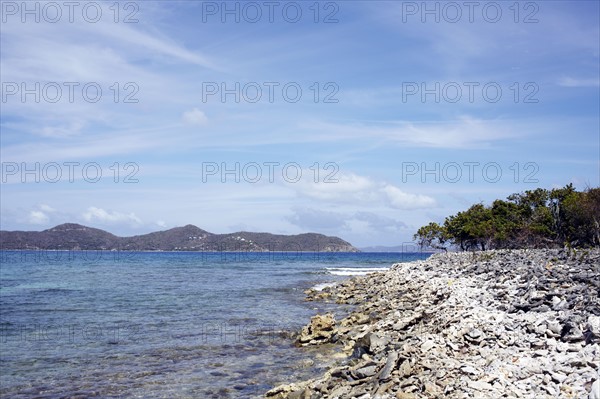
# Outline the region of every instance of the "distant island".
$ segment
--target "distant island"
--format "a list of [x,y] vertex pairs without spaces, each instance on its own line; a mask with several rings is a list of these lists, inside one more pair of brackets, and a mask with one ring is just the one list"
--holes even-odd
[[294,235],[279,235],[267,233],[239,232],[227,234],[214,234],[192,225],[188,225],[142,235],[127,237],[119,237],[103,230],[72,223],[65,223],[43,231],[0,231],[0,249],[5,250],[108,250],[145,251],[230,251],[234,252],[243,251],[258,252],[281,251],[334,252],[360,252],[357,248],[340,238],[314,233],[309,233]]

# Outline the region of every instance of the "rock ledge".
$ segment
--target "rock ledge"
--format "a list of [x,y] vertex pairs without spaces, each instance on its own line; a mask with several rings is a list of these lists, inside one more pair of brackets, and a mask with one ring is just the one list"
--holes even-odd
[[390,271],[351,279],[321,292],[309,292],[309,299],[326,300],[356,305],[355,311],[337,323],[331,314],[314,316],[298,337],[298,345],[317,345],[324,342],[336,342],[342,345],[348,358],[320,378],[274,388],[265,395],[269,398],[359,398],[364,399],[417,398],[579,398],[600,399],[600,250],[592,250],[575,254],[560,250],[516,250],[473,253],[436,254],[425,261],[395,264]]

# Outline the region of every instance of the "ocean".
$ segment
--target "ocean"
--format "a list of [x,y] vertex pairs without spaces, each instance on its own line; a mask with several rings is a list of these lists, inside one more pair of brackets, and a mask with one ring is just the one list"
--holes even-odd
[[60,251],[2,251],[0,273],[0,396],[4,398],[250,398],[259,397],[276,385],[319,376],[333,361],[314,348],[297,348],[290,333],[300,330],[317,312],[333,311],[340,319],[349,307],[305,301],[305,290],[312,287],[319,288],[353,276],[387,269],[394,263],[428,258],[426,253],[247,253]]

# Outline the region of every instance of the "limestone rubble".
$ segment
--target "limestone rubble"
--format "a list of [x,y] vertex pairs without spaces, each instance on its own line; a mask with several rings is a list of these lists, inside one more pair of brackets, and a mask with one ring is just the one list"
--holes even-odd
[[418,398],[579,398],[600,399],[600,251],[531,250],[436,254],[425,261],[395,264],[390,271],[353,278],[326,290],[308,292],[309,299],[333,301],[355,305],[354,312],[337,322],[331,314],[315,316],[298,336],[298,345],[318,345],[325,342],[338,342],[349,357],[318,379],[276,387],[265,395],[269,398],[399,398],[403,399]]

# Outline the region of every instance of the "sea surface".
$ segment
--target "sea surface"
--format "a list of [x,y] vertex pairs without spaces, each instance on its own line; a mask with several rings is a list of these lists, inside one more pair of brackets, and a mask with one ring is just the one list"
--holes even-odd
[[323,287],[353,276],[386,269],[394,263],[428,258],[428,253],[242,253],[62,251],[2,251],[0,257],[0,398],[255,398],[279,384],[318,376],[330,365],[331,361],[310,348],[296,348],[290,333],[300,330],[316,312],[333,311],[338,317],[350,310],[338,305],[329,305],[304,301],[306,288]]

